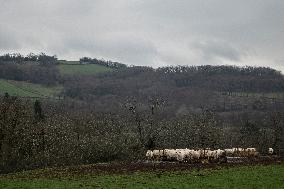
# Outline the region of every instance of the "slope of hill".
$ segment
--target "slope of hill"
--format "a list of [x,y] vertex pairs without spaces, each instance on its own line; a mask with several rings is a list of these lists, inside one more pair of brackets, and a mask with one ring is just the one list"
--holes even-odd
[[72,61],[71,62],[67,61],[64,61],[64,64],[59,64],[58,67],[60,71],[61,74],[66,75],[95,75],[99,73],[103,73],[105,72],[112,71],[112,68],[109,68],[104,66],[92,64],[80,64],[76,62]]
[[27,97],[42,98],[56,98],[57,95],[61,92],[62,88],[63,87],[58,86],[54,87],[48,87],[37,84],[30,83],[21,81],[5,80],[0,80],[0,94],[8,93],[9,94],[13,96]]
[[0,94],[8,93],[13,96],[27,97],[38,98],[38,97],[45,98],[52,98],[56,96],[61,92],[63,87],[59,86],[64,76],[76,75],[79,76],[94,76],[100,73],[108,72],[114,70],[106,66],[93,64],[82,64],[78,61],[59,61],[59,64],[50,65],[46,66],[42,65],[35,61],[22,61],[21,63],[13,62],[2,61],[0,65]]

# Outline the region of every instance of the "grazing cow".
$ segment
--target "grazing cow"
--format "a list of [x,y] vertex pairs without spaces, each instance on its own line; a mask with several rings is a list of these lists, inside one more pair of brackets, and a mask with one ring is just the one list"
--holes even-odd
[[192,158],[194,162],[199,162],[199,161],[201,157],[201,151],[199,150],[193,150],[192,153]]
[[185,161],[186,153],[187,152],[183,149],[178,149],[176,150],[177,156],[177,161],[181,162]]
[[153,150],[153,159],[157,161],[160,161],[162,159],[163,155],[163,150]]
[[233,148],[233,156],[241,157],[245,157],[246,155],[246,150],[243,148]]
[[216,152],[213,150],[206,150],[205,153],[205,158],[209,160],[207,161],[210,161],[214,159],[215,155]]
[[271,155],[275,152],[274,151],[273,148],[269,148],[268,150],[268,154]]
[[215,150],[215,154],[214,159],[219,159],[225,157],[226,155],[224,150],[218,149],[219,150]]
[[[243,158],[248,157],[256,157],[260,154],[259,153],[256,149],[257,148],[234,148],[222,150],[221,149],[215,150],[210,150],[209,148],[196,150],[189,149],[185,148],[187,149],[175,149],[153,150],[154,151],[148,150],[146,154],[147,159],[149,159],[157,161],[169,161],[190,162],[206,162],[206,163],[214,161],[215,162],[221,162],[226,161],[227,157]],[[269,148],[268,154],[273,154],[273,149]]]
[[226,149],[224,150],[226,154],[226,156],[234,156],[234,149]]
[[256,148],[246,148],[247,156],[248,157],[257,157],[259,154],[259,152],[257,152]]
[[216,149],[216,155],[215,160],[218,160],[218,162],[226,162],[226,154],[225,150],[218,149],[217,151]]
[[147,159],[150,160],[153,158],[153,152],[151,150],[147,150],[146,155]]
[[189,162],[193,162],[194,160],[194,158],[195,160],[197,156],[196,155],[195,156],[196,152],[195,150],[185,149],[185,161]]
[[177,160],[177,153],[175,149],[165,149],[164,152],[164,159],[168,161],[173,161]]
[[184,154],[184,160],[185,162],[189,162],[191,154],[190,153],[190,149],[187,149],[187,148],[183,150]]
[[200,158],[205,159],[209,158],[208,157],[208,154],[210,150],[209,148],[205,148],[207,149],[202,149],[198,150],[200,153]]

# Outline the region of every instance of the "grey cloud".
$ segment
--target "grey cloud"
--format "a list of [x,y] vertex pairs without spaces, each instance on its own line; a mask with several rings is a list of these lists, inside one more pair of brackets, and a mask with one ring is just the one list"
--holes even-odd
[[87,54],[99,57],[100,58],[106,58],[114,60],[121,61],[131,64],[147,65],[150,66],[153,62],[153,58],[157,55],[157,51],[152,43],[148,41],[133,37],[122,36],[115,38],[107,37],[106,39],[98,38],[93,37],[93,40],[83,39],[78,38],[76,39],[68,39],[64,42],[64,46],[69,47],[69,51],[79,51],[84,53],[82,54]]
[[16,50],[20,48],[20,45],[16,36],[13,35],[11,30],[2,30],[4,29],[0,27],[0,50]]
[[283,59],[284,39],[284,0],[199,0],[153,0],[149,1],[137,0],[84,0],[80,1],[74,0],[0,0],[0,44],[4,51],[13,50],[22,52],[33,51],[39,51],[49,52],[65,59],[77,59],[81,56],[97,56],[124,62],[128,64],[150,65],[155,66],[181,64],[200,64],[233,63],[239,65],[271,65],[282,69],[281,62],[274,62],[275,59]]
[[209,40],[211,41],[207,41],[195,42],[197,43],[193,44],[193,47],[201,51],[202,55],[203,58],[209,62],[219,58],[227,59],[228,60],[237,62],[241,61],[242,56],[243,56],[246,54],[233,47],[229,44],[225,42],[213,40]]

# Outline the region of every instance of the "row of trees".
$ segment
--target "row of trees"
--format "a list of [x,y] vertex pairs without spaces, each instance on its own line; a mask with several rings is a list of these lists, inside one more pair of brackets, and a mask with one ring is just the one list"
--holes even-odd
[[0,65],[0,78],[3,79],[13,80],[20,81],[26,81],[39,84],[50,85],[54,85],[60,82],[61,78],[61,76],[59,70],[56,66],[42,66],[35,64],[11,64],[6,62],[1,64]]
[[83,58],[79,58],[81,59],[79,60],[81,64],[95,64],[108,67],[118,69],[125,68],[128,67],[124,64],[117,62],[109,61],[108,59],[108,61],[101,59],[100,61],[100,59],[85,57],[81,57]]
[[42,65],[50,65],[57,64],[58,62],[56,55],[51,56],[44,53],[37,54],[31,53],[25,56],[20,54],[21,53],[9,53],[0,56],[0,62],[4,62],[15,63],[19,64],[19,63],[23,64],[24,63],[38,63]]
[[7,53],[9,54],[0,55],[0,78],[3,79],[13,80],[20,81],[25,81],[39,84],[50,85],[54,85],[58,84],[61,80],[61,76],[58,69],[56,65],[58,62],[56,55],[53,56],[47,55],[44,53],[37,54],[31,53],[25,56],[19,53]]
[[157,72],[164,73],[168,79],[174,80],[178,87],[196,87],[200,86],[213,90],[233,92],[240,92],[244,91],[249,92],[267,92],[265,91],[275,92],[284,91],[284,78],[280,71],[275,70],[270,68],[260,67],[247,67],[225,66],[211,66],[194,66],[186,67],[188,66],[166,67],[157,69]]
[[[237,95],[227,97],[221,94],[232,94],[233,92],[237,94],[262,94],[275,92],[280,93],[284,93],[284,77],[277,74],[257,76],[248,74],[246,75],[238,74],[239,67],[236,70],[237,74],[230,75],[226,72],[218,74],[204,74],[198,72],[194,74],[190,73],[185,74],[181,73],[170,73],[147,67],[129,67],[124,69],[107,73],[92,77],[78,77],[68,78],[64,84],[64,96],[87,101],[91,101],[97,104],[104,101],[107,107],[113,100],[121,104],[128,96],[133,96],[140,100],[146,99],[150,96],[157,95],[170,101],[174,112],[184,105],[191,108],[199,108],[203,106],[218,111],[238,111],[255,110],[266,111],[277,107],[284,109],[284,103],[271,102],[270,100],[258,97],[252,98],[241,98]],[[265,72],[266,68],[262,68],[261,72]],[[212,67],[213,70],[217,68],[216,67]]]
[[216,75],[243,76],[249,76],[247,75],[258,77],[274,77],[272,78],[278,77],[282,77],[282,76],[281,72],[271,68],[267,67],[260,67],[244,66],[246,67],[230,66],[226,65],[220,66],[202,65],[204,66],[178,66],[162,67],[157,69],[157,71],[162,72],[169,74],[173,74],[178,73],[190,75],[198,75],[209,76]]

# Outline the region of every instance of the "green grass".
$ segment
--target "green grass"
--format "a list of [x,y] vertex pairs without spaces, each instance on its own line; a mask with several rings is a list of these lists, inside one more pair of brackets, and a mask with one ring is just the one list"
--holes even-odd
[[284,99],[284,93],[280,93],[281,92],[277,93],[250,93],[244,94],[250,97],[256,97],[261,98],[259,97],[271,98]]
[[69,61],[65,60],[59,60],[59,63],[62,64],[80,64],[80,62],[78,61],[73,61],[67,60]]
[[56,87],[48,87],[36,84],[25,82],[5,80],[0,80],[0,94],[8,93],[13,96],[30,97],[55,97],[62,89],[63,88],[58,86]]
[[[8,80],[0,79],[0,94],[8,93],[13,96],[28,97],[38,98],[39,97],[47,97],[51,98],[55,97],[62,91],[62,87],[58,86],[54,87],[48,87],[36,84],[25,82],[12,81]],[[59,71],[60,69],[61,74],[66,75],[96,75],[96,74],[105,72],[112,71],[112,69],[104,66],[96,65],[93,64],[83,65],[80,64],[79,61],[60,61],[60,64],[58,65]]]
[[[231,168],[222,168],[218,170],[210,170],[210,169],[199,171],[154,172],[138,172],[130,174],[101,174],[77,176],[75,175],[71,176],[52,178],[45,177],[29,178],[32,172],[23,172],[19,174],[13,175],[0,176],[0,188],[11,189],[15,189],[19,188],[26,189],[35,189],[48,188],[59,189],[68,188],[75,189],[79,188],[83,189],[100,188],[161,188],[222,188],[228,188],[232,189],[239,188],[249,189],[258,188],[271,188],[276,189],[284,188],[284,164],[280,165],[258,166],[247,166]],[[35,174],[36,171],[31,171]]]
[[233,96],[235,95],[238,96],[249,97],[260,98],[264,97],[265,98],[269,98],[284,99],[284,93],[282,92],[266,93],[251,93],[253,92],[247,93],[235,92],[234,91]]
[[74,65],[67,64],[63,63],[65,64],[59,64],[58,67],[61,73],[61,74],[66,75],[96,75],[96,74],[105,72],[112,71],[112,69],[107,67],[93,64],[80,65],[82,64]]

